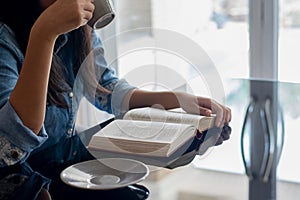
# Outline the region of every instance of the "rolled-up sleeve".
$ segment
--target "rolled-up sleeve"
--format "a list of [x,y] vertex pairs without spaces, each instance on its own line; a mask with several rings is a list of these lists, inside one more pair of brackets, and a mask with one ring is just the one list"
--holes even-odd
[[30,129],[24,125],[11,105],[8,101],[0,111],[0,136],[4,136],[12,143],[16,146],[25,151],[30,152],[41,145],[47,138],[48,137],[45,130],[43,125],[39,134],[36,134]]
[[122,114],[122,112],[121,107],[124,100],[127,94],[131,91],[137,87],[135,87],[130,85],[125,79],[120,79],[115,85],[113,90],[112,91],[112,99],[111,104],[112,108],[112,112],[117,116],[121,114]]
[[0,94],[0,167],[13,164],[24,161],[32,151],[38,147],[47,140],[48,136],[43,126],[39,134],[36,134],[30,129],[24,125],[12,106],[9,101],[9,97],[15,86],[19,75],[19,69],[22,64],[23,56],[17,45],[13,34],[10,29],[2,24],[0,24]]
[[10,142],[4,137],[1,137],[0,135],[0,167],[3,167],[13,165],[19,162],[21,162],[25,160],[28,155],[28,152],[22,150],[17,147]]
[[128,83],[125,79],[121,79],[121,80],[114,81],[103,87],[112,93],[102,93],[96,97],[96,106],[102,110],[115,115],[116,116],[120,115],[124,112],[121,107],[124,100],[127,94],[132,90],[136,88]]
[[105,59],[104,54],[104,50],[102,42],[99,36],[95,33],[93,33],[93,49],[95,57],[94,58],[95,65],[97,69],[99,79],[98,83],[103,87],[112,93],[106,93],[104,92],[97,96],[96,102],[96,106],[102,110],[106,111],[113,114],[117,116],[118,115],[122,114],[121,106],[124,99],[126,95],[130,91],[136,88],[136,87],[130,85],[126,80],[122,79],[121,80],[115,75],[115,70],[108,65]]
[[43,126],[41,130],[37,135],[30,129],[24,125],[11,105],[8,101],[0,110],[0,144],[1,148],[0,153],[0,167],[2,166],[11,165],[16,163],[25,160],[29,153],[38,147],[45,142],[48,137]]

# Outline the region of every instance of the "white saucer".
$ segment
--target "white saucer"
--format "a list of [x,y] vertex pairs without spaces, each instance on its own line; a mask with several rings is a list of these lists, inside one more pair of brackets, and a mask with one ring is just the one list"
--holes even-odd
[[147,177],[149,173],[149,169],[146,165],[141,162],[130,159],[118,158],[106,158],[104,159],[100,159],[87,161],[78,163],[67,168],[61,172],[60,176],[63,182],[71,186],[84,189],[97,190],[103,190],[114,189],[123,187],[139,182],[143,180]]

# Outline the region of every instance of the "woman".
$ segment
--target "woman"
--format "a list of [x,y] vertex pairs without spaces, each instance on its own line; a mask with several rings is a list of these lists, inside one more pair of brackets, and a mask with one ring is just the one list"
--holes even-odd
[[[13,1],[5,0],[0,7],[0,148],[0,199],[10,198],[21,199],[33,199],[40,198],[44,195],[49,198],[49,192],[53,199],[89,198],[86,194],[62,184],[58,176],[61,170],[72,164],[93,158],[85,148],[76,134],[74,128],[76,116],[77,104],[73,102],[81,99],[72,93],[75,80],[81,65],[93,49],[101,49],[93,59],[93,70],[87,70],[83,73],[83,77],[90,77],[95,70],[101,70],[101,76],[97,83],[95,95],[95,106],[105,111],[117,115],[129,109],[159,104],[166,109],[181,107],[187,112],[208,115],[214,112],[217,116],[215,125],[219,127],[229,123],[231,119],[231,113],[230,109],[208,98],[196,97],[187,93],[157,92],[147,92],[130,86],[127,82],[116,77],[113,70],[107,67],[103,54],[103,49],[101,41],[92,28],[85,24],[92,18],[94,8],[93,0],[27,0],[19,1],[17,7]],[[105,199],[124,199],[140,199],[129,187],[116,190],[101,192],[90,194]],[[92,98],[93,83],[82,83],[87,97]]]

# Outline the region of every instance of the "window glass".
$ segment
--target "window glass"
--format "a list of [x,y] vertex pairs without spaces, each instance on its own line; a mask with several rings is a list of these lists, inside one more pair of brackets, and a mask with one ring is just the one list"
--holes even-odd
[[[225,97],[221,101],[231,107],[234,118],[231,124],[233,130],[231,139],[223,144],[214,148],[205,156],[194,159],[194,166],[197,167],[213,169],[238,173],[244,173],[244,167],[242,163],[240,152],[240,139],[241,127],[244,117],[244,112],[249,101],[247,85],[243,84],[243,81],[234,81],[234,79],[244,79],[249,77],[249,65],[248,52],[249,48],[248,29],[248,0],[242,0],[153,0],[115,0],[115,6],[117,13],[117,41],[119,54],[118,61],[118,68],[119,76],[127,78],[132,84],[146,89],[155,90],[162,90],[166,89],[179,90],[186,90],[201,95],[211,95],[210,86],[205,85],[205,73],[202,73],[203,76],[195,77],[195,69],[188,60],[184,59],[177,54],[171,51],[163,51],[159,49],[147,48],[147,45],[156,40],[152,30],[167,30],[184,37],[190,42],[191,41],[206,53],[211,62],[216,69],[223,85]],[[170,38],[165,38],[170,40],[170,43],[177,43],[181,45],[180,41],[175,41]],[[144,44],[143,48],[136,44]],[[143,27],[149,27],[144,30]]]
[[279,81],[296,82],[300,82],[298,74],[298,69],[297,64],[299,61],[298,56],[299,58],[300,40],[299,36],[300,32],[300,2],[296,0],[280,0],[279,17],[280,24],[279,33]]
[[283,107],[285,123],[284,121],[285,131],[284,145],[278,169],[278,175],[279,179],[300,182],[300,175],[299,171],[300,165],[296,158],[298,157],[297,153],[299,148],[298,142],[300,138],[298,132],[300,120],[300,112],[297,105],[300,95],[299,80],[299,69],[298,65],[299,61],[300,44],[300,40],[299,36],[300,32],[300,2],[296,0],[280,0],[279,15],[280,19],[279,32],[279,78],[282,83],[280,87],[279,94],[282,108]]

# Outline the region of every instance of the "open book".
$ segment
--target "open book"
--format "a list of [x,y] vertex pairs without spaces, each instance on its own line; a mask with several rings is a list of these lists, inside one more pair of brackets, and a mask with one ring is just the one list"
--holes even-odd
[[116,119],[92,136],[92,137],[87,147],[94,153],[98,153],[99,156],[116,157],[127,157],[140,160],[148,164],[158,165],[160,166],[169,164],[176,159],[186,153],[191,151],[198,150],[200,144],[204,139],[207,130],[213,127],[214,123],[215,117],[211,116],[203,116],[152,108],[147,107],[130,110],[123,117],[123,119]]

